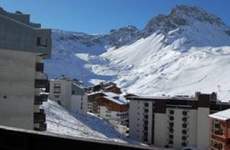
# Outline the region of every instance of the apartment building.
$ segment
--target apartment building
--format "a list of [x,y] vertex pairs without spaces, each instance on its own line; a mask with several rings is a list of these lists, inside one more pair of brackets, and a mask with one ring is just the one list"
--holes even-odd
[[64,107],[71,112],[74,113],[80,112],[81,113],[87,113],[87,104],[88,98],[86,92],[85,94],[85,89],[81,83],[77,80],[73,80],[67,77],[63,76],[62,76],[59,78],[50,80],[50,93],[49,98],[52,100],[56,101],[56,102]]
[[109,121],[110,123],[114,125],[114,127],[118,129],[121,133],[126,133],[128,130],[127,125],[128,127],[128,102],[125,97],[122,96],[122,95],[111,92],[97,91],[99,92],[93,92],[88,94],[88,111],[95,114],[104,119]]
[[161,147],[172,148],[178,149],[189,146],[190,147],[195,147],[199,149],[208,149],[209,145],[209,127],[210,127],[208,115],[217,111],[226,109],[230,107],[229,103],[224,103],[217,101],[217,96],[215,93],[209,94],[204,94],[197,92],[194,97],[183,96],[167,97],[169,96],[155,97],[150,97],[130,96],[126,97],[130,100],[129,111],[129,127],[130,137],[136,140]]
[[212,150],[230,150],[230,109],[229,109],[222,111],[209,115],[210,119],[210,127],[211,125],[210,132],[210,145],[209,149]]
[[44,68],[43,59],[49,58],[51,53],[51,30],[47,29],[42,29],[40,24],[30,23],[30,15],[19,12],[11,13],[0,8],[0,81],[0,125],[15,127],[19,128],[43,131],[46,130],[45,115],[44,110],[40,109],[42,102],[47,100],[48,84],[47,76],[43,72]]

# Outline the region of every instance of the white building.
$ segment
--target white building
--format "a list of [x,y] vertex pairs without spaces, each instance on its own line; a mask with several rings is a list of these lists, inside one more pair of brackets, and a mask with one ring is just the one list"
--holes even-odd
[[82,113],[86,113],[87,111],[87,99],[88,99],[84,88],[81,84],[74,80],[69,79],[65,77],[62,77],[58,79],[51,79],[50,82],[50,93],[49,97],[50,99],[55,101],[64,107],[68,110],[73,113],[79,112]]
[[127,98],[130,100],[129,111],[129,125],[130,137],[136,140],[161,147],[175,148],[178,149],[189,146],[204,150],[204,149],[208,149],[209,143],[209,120],[208,115],[213,112],[223,109],[229,108],[230,105],[226,103],[221,103],[216,101],[216,94],[214,93],[210,95],[206,94],[196,93],[196,97],[187,97],[183,96],[171,97],[145,97],[131,96]]
[[44,111],[38,107],[46,100],[48,96],[44,92],[42,93],[41,88],[45,89],[48,85],[48,81],[47,76],[43,72],[43,65],[42,60],[49,57],[51,52],[51,30],[45,29],[41,29],[39,24],[35,24],[30,22],[30,16],[27,14],[23,14],[18,12],[12,13],[7,12],[0,8],[0,23],[1,21],[0,30],[0,125],[10,126],[19,128],[35,130],[46,130],[45,115]]

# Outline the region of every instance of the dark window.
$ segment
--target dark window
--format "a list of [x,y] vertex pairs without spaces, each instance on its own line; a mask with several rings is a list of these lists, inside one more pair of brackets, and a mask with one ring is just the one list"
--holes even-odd
[[169,135],[169,138],[172,139],[175,137],[173,135]]
[[173,140],[169,140],[169,144],[173,144]]
[[170,114],[174,114],[174,110],[170,110],[169,112]]
[[172,134],[174,131],[171,127],[169,130]]
[[39,72],[43,72],[44,70],[44,64],[42,63],[36,63],[36,71]]
[[76,93],[73,89],[72,91],[72,95],[75,95]]
[[186,130],[182,130],[183,135],[184,134],[187,134],[187,131]]
[[57,102],[60,106],[61,104],[62,106],[61,101],[58,101]]
[[187,120],[187,118],[183,117],[182,119],[185,123]]
[[41,46],[41,37],[37,37],[37,46]]
[[148,103],[144,103],[144,106],[147,107],[150,105]]
[[3,99],[7,99],[7,96],[5,95],[4,94]]
[[168,126],[173,127],[174,125],[174,123],[172,122],[168,124],[170,125]]
[[183,123],[182,126],[183,128],[187,128],[187,124]]
[[173,118],[175,117],[171,116],[169,118],[171,121],[175,119]]
[[187,137],[186,136],[182,136],[182,140],[187,140]]
[[188,112],[187,111],[183,111],[182,114],[186,116]]

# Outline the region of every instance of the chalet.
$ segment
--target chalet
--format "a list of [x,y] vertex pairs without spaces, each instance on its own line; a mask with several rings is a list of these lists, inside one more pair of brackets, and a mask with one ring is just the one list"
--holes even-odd
[[228,110],[225,110],[209,115],[210,119],[210,127],[211,125],[210,132],[210,150],[230,150],[230,109],[226,109]]

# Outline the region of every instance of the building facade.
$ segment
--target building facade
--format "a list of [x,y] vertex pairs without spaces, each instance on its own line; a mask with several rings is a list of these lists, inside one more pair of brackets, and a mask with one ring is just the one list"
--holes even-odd
[[21,12],[11,13],[7,12],[1,8],[0,9],[0,73],[0,125],[10,126],[19,128],[43,131],[46,130],[45,115],[44,110],[40,109],[42,102],[47,100],[48,84],[47,76],[43,72],[44,68],[43,59],[50,58],[51,48],[51,30],[47,29],[41,29],[39,24],[30,23],[30,16],[26,14],[22,14]]
[[104,119],[107,120],[115,126],[119,131],[124,133],[125,132],[127,131],[128,121],[128,109],[129,109],[128,105],[128,101],[124,97],[119,94],[118,94],[111,92],[104,92],[100,91],[102,92],[96,92],[88,94],[88,111],[95,114]]
[[74,113],[80,112],[81,113],[87,113],[87,109],[88,105],[87,106],[88,99],[87,95],[85,92],[85,91],[84,87],[75,81],[65,77],[61,77],[59,78],[50,80],[50,93],[49,98],[52,100],[56,101],[56,102],[64,107],[71,112]]
[[130,100],[129,111],[129,136],[134,139],[151,145],[155,145],[159,147],[174,148],[178,149],[189,146],[191,147],[195,147],[199,149],[208,149],[209,145],[209,121],[208,116],[209,114],[220,110],[225,109],[230,107],[230,105],[226,103],[217,102],[215,93],[210,94],[206,94],[196,93],[195,97],[180,96],[170,97],[162,96],[164,97],[144,97],[132,96],[126,97]]
[[209,149],[212,150],[230,150],[230,109],[226,109],[228,110],[221,111],[210,115],[210,127],[211,125],[210,132],[210,145]]

